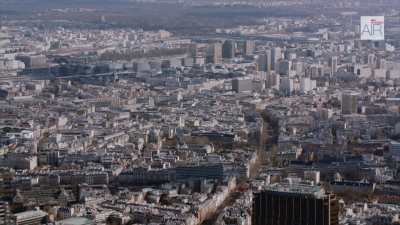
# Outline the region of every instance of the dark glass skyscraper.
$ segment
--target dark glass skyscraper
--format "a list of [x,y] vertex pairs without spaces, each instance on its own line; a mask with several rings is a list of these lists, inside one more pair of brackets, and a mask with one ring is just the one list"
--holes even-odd
[[253,198],[252,225],[338,225],[338,202],[335,196],[329,193],[325,193],[323,189],[318,186],[292,185],[284,185],[280,184],[278,185],[270,186],[261,191],[254,193]]
[[235,42],[231,40],[227,40],[223,43],[222,48],[222,57],[224,58],[228,58],[228,59],[236,57],[235,56]]

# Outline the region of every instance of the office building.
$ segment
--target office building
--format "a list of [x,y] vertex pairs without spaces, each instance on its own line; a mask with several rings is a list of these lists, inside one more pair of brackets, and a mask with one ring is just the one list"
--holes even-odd
[[259,56],[258,54],[257,63],[257,69],[258,71],[262,71],[266,72],[267,71],[266,67],[267,65],[266,61],[267,63],[267,58],[265,54],[260,54]]
[[329,63],[330,71],[330,75],[331,77],[335,75],[333,74],[336,74],[338,70],[338,58],[337,56],[333,56],[332,58],[331,56]]
[[251,92],[252,90],[252,80],[248,79],[244,79],[240,80],[239,79],[236,79],[232,80],[232,90],[238,93],[241,92]]
[[395,141],[391,141],[390,144],[390,149],[392,157],[397,161],[400,161],[400,142]]
[[26,154],[8,153],[5,158],[0,158],[0,167],[7,167],[17,169],[21,169],[32,170],[37,167],[37,156],[30,156]]
[[277,72],[281,75],[291,75],[289,74],[292,67],[292,62],[287,60],[280,60],[275,66],[277,67],[275,71],[279,71]]
[[319,184],[321,179],[320,176],[320,171],[315,170],[311,170],[309,171],[304,171],[304,179],[310,181],[314,182],[314,184]]
[[281,77],[279,87],[279,89],[284,95],[289,96],[291,95],[294,90],[294,80],[289,78],[290,77],[284,76],[286,77]]
[[251,40],[246,40],[245,43],[245,49],[244,51],[245,55],[252,55],[254,51],[255,47],[255,42]]
[[321,187],[317,186],[282,184],[275,184],[266,187],[265,189],[253,194],[252,221],[252,225],[335,225],[339,225],[338,216],[339,212],[338,201],[334,195],[325,192]]
[[165,169],[153,170],[149,170],[145,168],[139,167],[138,168],[134,168],[132,169],[126,170],[120,173],[117,179],[120,184],[128,184],[133,185],[131,184],[138,185],[159,184],[168,182],[172,180],[174,175],[173,171]]
[[271,50],[266,50],[265,53],[259,55],[257,62],[258,68],[259,71],[270,72],[272,67],[271,59]]
[[309,77],[314,78],[322,77],[323,75],[323,66],[319,65],[316,65],[314,64],[309,67],[311,68],[309,68],[305,71],[307,76],[311,76]]
[[231,40],[227,40],[223,43],[222,48],[222,58],[228,58],[226,59],[234,58],[235,56],[235,42]]
[[197,179],[201,178],[206,179],[223,179],[224,175],[224,168],[222,164],[208,165],[196,165],[180,166],[176,167],[176,179],[178,180]]
[[352,92],[346,92],[342,93],[342,114],[350,114],[357,113],[357,107],[358,93]]
[[266,88],[270,88],[279,89],[280,83],[280,75],[274,72],[270,72],[266,74],[266,79],[265,84],[266,82]]
[[222,61],[222,44],[220,43],[212,43],[209,48],[206,61],[207,63],[220,64]]
[[277,70],[278,62],[281,58],[282,60],[282,49],[280,47],[276,47],[272,49],[271,54],[271,69],[273,70]]
[[37,225],[42,224],[42,223],[45,219],[47,217],[47,213],[43,211],[39,210],[30,210],[32,211],[27,211],[19,213],[14,214],[13,217],[13,221],[15,225]]
[[254,52],[255,46],[255,42],[251,40],[245,40],[237,42],[237,53],[238,53],[243,56],[248,56],[253,54]]
[[316,88],[316,80],[312,80],[308,77],[302,77],[300,80],[300,92],[302,93],[306,93]]
[[16,59],[23,62],[24,63],[26,68],[39,68],[46,67],[46,63],[47,59],[46,56],[42,55],[30,55],[28,56],[24,55],[20,55],[22,56],[17,56]]
[[380,69],[386,69],[387,67],[387,62],[385,58],[379,57],[377,63],[377,68]]

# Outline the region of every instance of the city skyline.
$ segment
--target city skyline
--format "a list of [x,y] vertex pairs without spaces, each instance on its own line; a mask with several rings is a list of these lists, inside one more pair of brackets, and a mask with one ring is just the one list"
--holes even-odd
[[363,1],[359,0],[253,0],[249,1],[211,0],[0,0],[0,225],[393,225],[400,224],[400,47],[400,2],[396,0]]

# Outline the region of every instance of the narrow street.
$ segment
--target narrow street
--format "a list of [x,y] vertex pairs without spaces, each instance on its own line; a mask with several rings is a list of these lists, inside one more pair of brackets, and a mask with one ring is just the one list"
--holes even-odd
[[229,196],[223,203],[216,211],[213,215],[211,215],[209,219],[205,220],[202,224],[203,225],[212,225],[216,224],[217,220],[221,213],[223,213],[224,208],[231,206],[236,200],[237,199],[240,197],[241,193],[237,191],[234,192],[229,195]]
[[[275,131],[274,129],[270,127],[264,116],[263,119],[263,129],[261,134],[260,141],[258,148],[258,155],[259,159],[255,166],[250,173],[251,178],[257,176],[260,166],[264,166],[270,164],[271,150],[274,146],[273,139],[273,135]],[[244,190],[247,183],[250,179],[243,179],[238,185],[235,191],[230,194],[220,207],[206,220],[201,225],[216,225],[218,219],[225,208],[233,205],[236,200],[240,197],[242,193],[238,190]]]

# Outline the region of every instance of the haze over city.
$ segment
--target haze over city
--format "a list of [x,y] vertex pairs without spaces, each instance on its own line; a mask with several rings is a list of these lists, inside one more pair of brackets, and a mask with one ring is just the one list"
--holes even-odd
[[400,0],[245,0],[0,0],[0,225],[393,225],[400,224],[400,44]]

